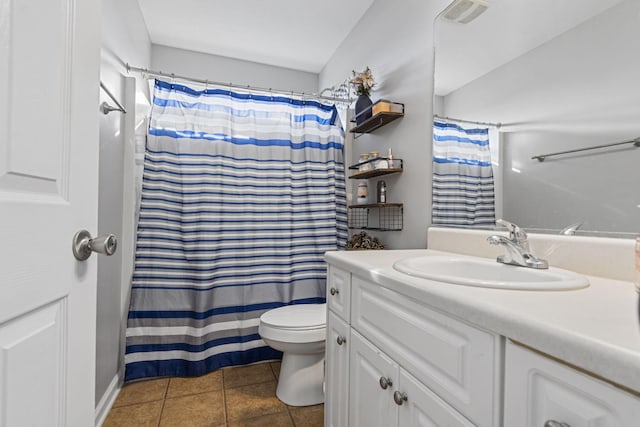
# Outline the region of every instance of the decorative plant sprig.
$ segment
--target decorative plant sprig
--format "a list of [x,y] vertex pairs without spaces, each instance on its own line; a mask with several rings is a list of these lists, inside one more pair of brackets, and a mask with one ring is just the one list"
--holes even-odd
[[368,65],[365,70],[359,73],[354,70],[352,71],[353,77],[350,82],[355,88],[357,94],[369,96],[375,84],[374,78],[371,71]]

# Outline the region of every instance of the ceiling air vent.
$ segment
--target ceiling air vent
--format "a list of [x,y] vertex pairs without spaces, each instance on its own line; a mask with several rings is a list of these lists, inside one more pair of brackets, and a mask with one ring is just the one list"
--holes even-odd
[[470,22],[476,18],[486,10],[490,6],[487,0],[456,0],[444,10],[442,17],[447,20],[458,23],[465,24]]

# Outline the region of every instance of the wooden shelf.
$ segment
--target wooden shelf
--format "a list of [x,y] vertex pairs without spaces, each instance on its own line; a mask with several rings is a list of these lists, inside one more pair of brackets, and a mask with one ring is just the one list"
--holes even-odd
[[403,203],[375,203],[371,204],[357,204],[349,205],[348,208],[375,208],[396,207],[403,207]]
[[[389,174],[403,172],[403,160],[394,158],[395,159],[390,160],[386,157],[378,157],[373,159],[372,159],[349,166],[349,170],[357,170],[352,175],[347,178],[352,179],[366,179]],[[379,160],[383,160],[388,163],[389,161],[395,167],[387,168],[373,168],[373,167]],[[367,170],[361,171],[359,170],[361,166],[367,164],[371,165],[372,168]]]
[[368,119],[362,123],[350,129],[350,132],[360,134],[369,133],[399,118],[404,116],[404,112],[400,113],[392,112],[381,112],[372,117]]
[[383,168],[381,169],[376,169],[359,172],[352,174],[348,179],[367,179],[379,176],[395,173],[401,172],[404,170],[401,168]]

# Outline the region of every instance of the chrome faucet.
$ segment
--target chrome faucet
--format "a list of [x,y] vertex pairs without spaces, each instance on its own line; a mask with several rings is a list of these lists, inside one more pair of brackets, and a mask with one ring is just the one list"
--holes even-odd
[[561,230],[559,234],[564,235],[575,235],[576,231],[582,226],[584,222],[577,222],[579,223],[575,223],[568,226],[562,230]]
[[530,253],[527,235],[524,230],[517,226],[517,225],[501,219],[497,219],[496,224],[506,227],[509,231],[509,238],[499,235],[491,235],[486,240],[491,244],[505,246],[506,253],[497,257],[497,262],[506,264],[539,269],[548,269],[548,261],[536,257]]

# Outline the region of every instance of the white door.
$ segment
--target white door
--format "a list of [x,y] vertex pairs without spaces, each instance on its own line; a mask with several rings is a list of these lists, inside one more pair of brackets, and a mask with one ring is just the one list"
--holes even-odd
[[71,241],[77,230],[86,229],[95,232],[97,225],[97,174],[100,24],[100,2],[96,0],[0,0],[0,426],[89,426],[94,424],[94,377],[96,256],[83,263],[72,256]]

